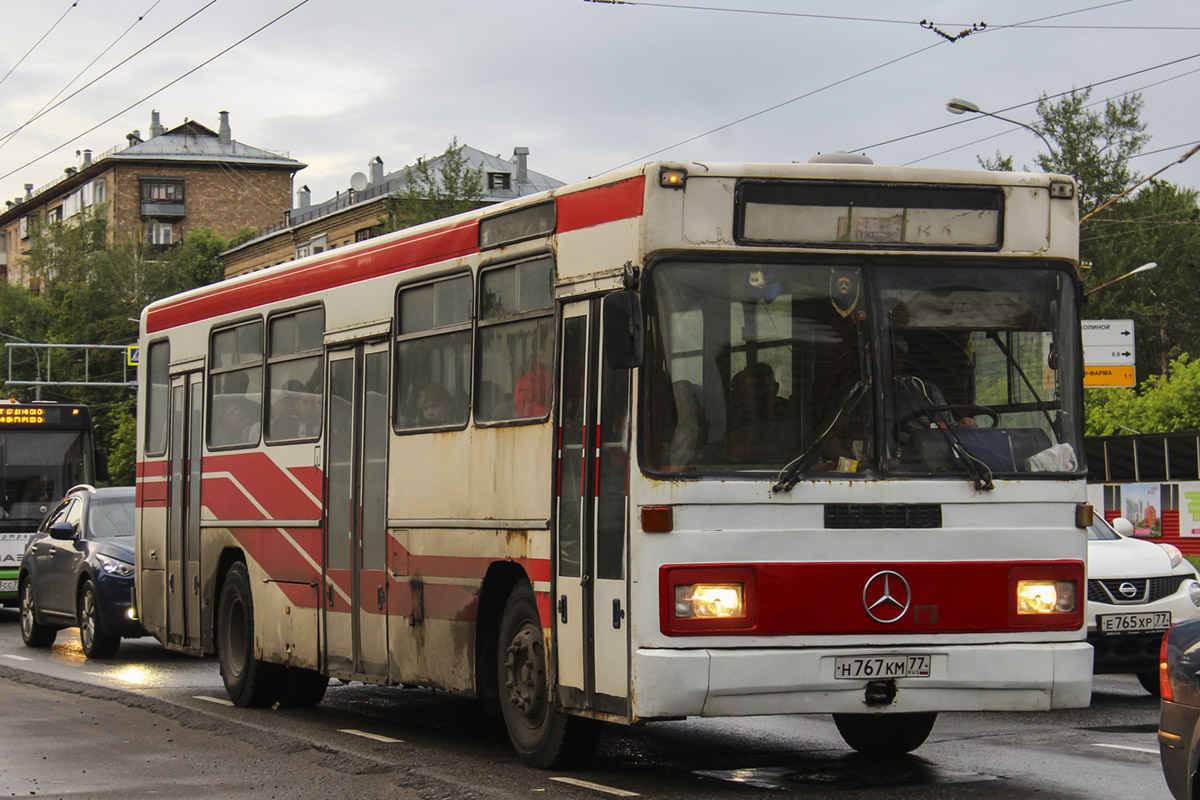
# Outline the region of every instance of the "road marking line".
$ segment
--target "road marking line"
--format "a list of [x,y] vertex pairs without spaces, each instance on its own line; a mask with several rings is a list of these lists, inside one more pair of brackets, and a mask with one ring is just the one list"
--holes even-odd
[[31,661],[32,659],[28,657],[21,656],[9,654],[4,654],[4,657],[7,658],[20,661]]
[[207,702],[232,707],[234,704],[230,701],[226,699],[209,696],[203,696],[197,695],[192,698]]
[[597,791],[620,797],[640,797],[639,793],[619,789],[591,782],[573,778],[563,777],[551,777],[550,780],[572,785]]
[[1093,746],[1101,747],[1105,747],[1113,749],[1119,749],[1151,754],[1155,755],[1159,755],[1160,751],[1156,749],[1113,744],[1099,743],[1093,743]]
[[403,740],[392,738],[385,736],[362,731],[354,729],[340,729],[339,732],[362,737],[385,743],[402,743]]

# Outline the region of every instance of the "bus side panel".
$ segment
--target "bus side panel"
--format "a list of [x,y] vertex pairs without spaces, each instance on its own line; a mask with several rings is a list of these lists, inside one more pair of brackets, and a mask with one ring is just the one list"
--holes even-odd
[[143,462],[138,468],[137,499],[139,522],[137,529],[136,552],[137,566],[136,585],[139,619],[144,629],[160,641],[166,642],[166,541],[167,519],[167,460]]

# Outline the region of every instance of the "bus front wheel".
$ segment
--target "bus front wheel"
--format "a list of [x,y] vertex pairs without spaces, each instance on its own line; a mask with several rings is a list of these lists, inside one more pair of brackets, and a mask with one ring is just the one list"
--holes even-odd
[[263,707],[271,705],[278,699],[281,667],[254,658],[254,608],[247,568],[243,562],[237,562],[230,567],[223,585],[218,606],[217,627],[217,648],[221,676],[230,699],[239,707]]
[[523,582],[510,593],[500,624],[497,670],[501,710],[510,739],[517,753],[526,764],[538,768],[562,768],[575,765],[586,759],[595,748],[599,735],[599,723],[589,719],[570,716],[554,706],[551,695],[543,630],[532,588]]
[[936,711],[915,713],[871,714],[833,714],[834,721],[843,739],[856,751],[873,756],[891,757],[903,755],[916,749],[924,743],[931,732],[937,717]]

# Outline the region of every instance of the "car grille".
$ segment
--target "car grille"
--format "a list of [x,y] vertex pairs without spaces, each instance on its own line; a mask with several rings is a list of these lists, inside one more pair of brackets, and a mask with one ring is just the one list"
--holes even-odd
[[[1183,582],[1190,579],[1185,575],[1174,575],[1147,578],[1088,580],[1088,601],[1119,605],[1144,604],[1154,602],[1174,594]],[[1136,590],[1132,597],[1121,592],[1120,587],[1127,584],[1133,586]]]

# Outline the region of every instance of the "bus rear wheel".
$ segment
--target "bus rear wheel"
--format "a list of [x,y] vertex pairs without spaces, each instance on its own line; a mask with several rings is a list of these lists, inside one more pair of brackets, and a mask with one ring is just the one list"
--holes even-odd
[[873,714],[834,714],[833,718],[839,732],[847,744],[857,751],[870,756],[891,757],[903,755],[920,747],[929,736],[936,720],[936,711],[915,713]]
[[555,707],[551,697],[543,630],[532,588],[523,582],[510,593],[500,624],[497,670],[501,710],[510,740],[521,759],[530,766],[544,769],[574,766],[585,760],[594,751],[600,732],[599,723],[588,719],[569,716]]
[[266,707],[278,700],[282,683],[282,668],[254,658],[254,611],[248,572],[244,563],[238,562],[230,567],[223,585],[218,606],[217,625],[217,648],[221,676],[230,699],[239,707]]

